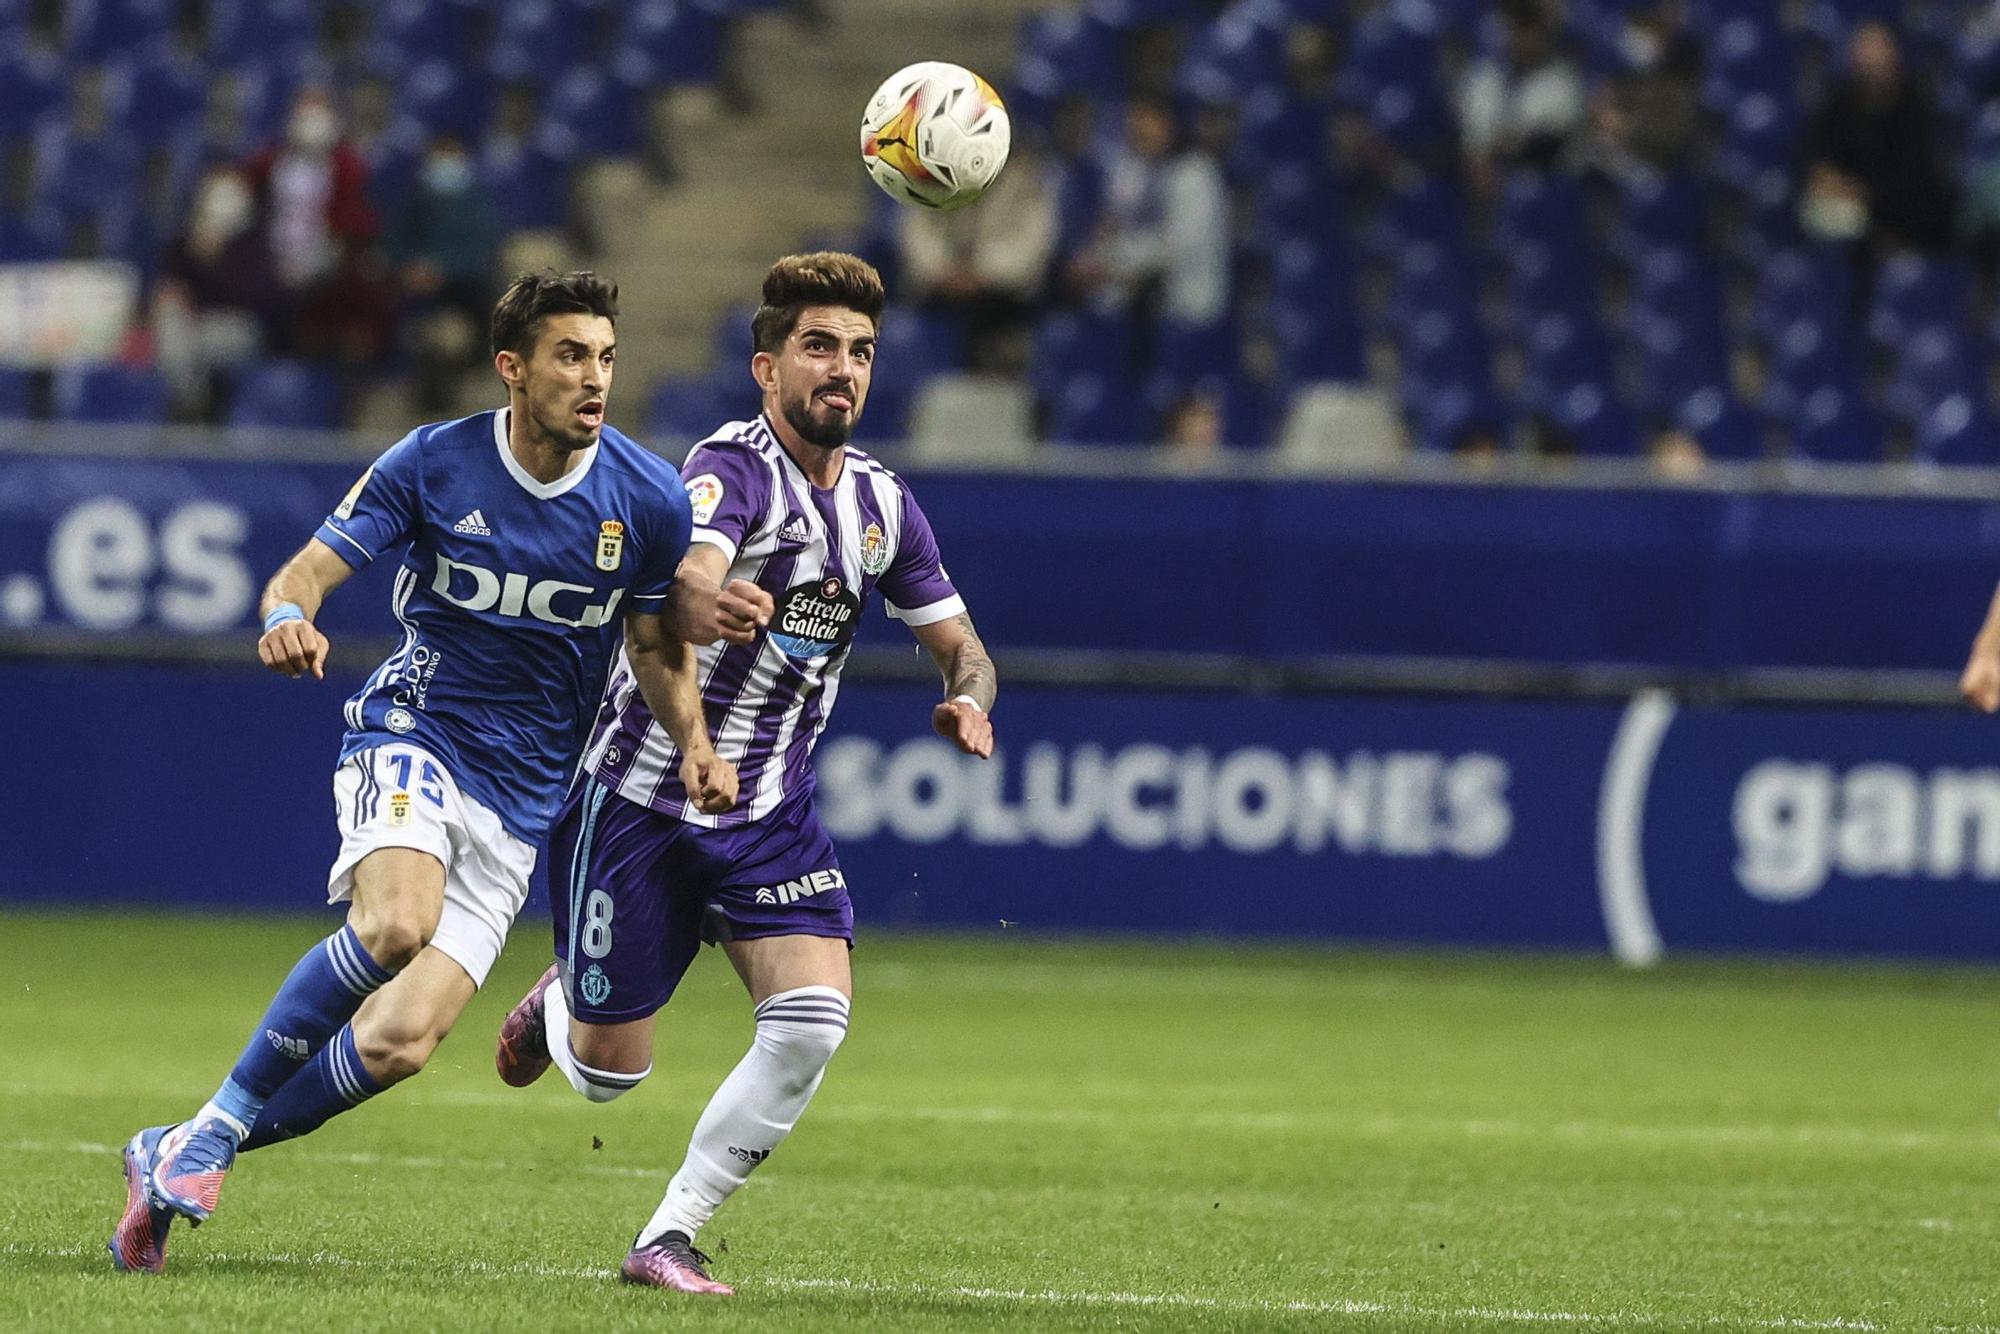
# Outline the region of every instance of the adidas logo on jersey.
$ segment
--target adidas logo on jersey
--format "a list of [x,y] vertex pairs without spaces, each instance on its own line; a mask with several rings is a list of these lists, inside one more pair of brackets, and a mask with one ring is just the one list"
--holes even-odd
[[803,517],[796,517],[779,530],[778,541],[785,543],[807,544],[812,541],[811,529]]
[[787,904],[828,890],[845,888],[844,873],[836,869],[814,871],[808,875],[774,886],[758,888],[754,896],[755,902],[762,904]]
[[475,509],[455,524],[453,531],[461,534],[484,537],[493,535],[491,529],[487,524],[480,509]]

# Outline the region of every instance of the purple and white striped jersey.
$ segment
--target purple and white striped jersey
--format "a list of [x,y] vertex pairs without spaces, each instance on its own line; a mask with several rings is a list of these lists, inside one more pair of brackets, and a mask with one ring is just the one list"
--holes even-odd
[[729,827],[763,819],[788,795],[811,788],[811,752],[836,700],[840,673],[869,595],[879,588],[891,616],[916,627],[957,616],[965,606],[943,569],[933,532],[904,481],[869,456],[849,446],[839,481],[829,491],[815,487],[784,450],[765,418],[725,424],[692,451],[682,469],[693,511],[692,542],[712,542],[730,557],[729,579],[750,579],[770,592],[776,607],[770,627],[751,645],[714,644],[697,652],[707,723],[721,756],[738,766],[739,804],[720,817],[694,809],[679,778],[680,752],[647,709],[621,648],[581,765],[620,795],[692,825]]

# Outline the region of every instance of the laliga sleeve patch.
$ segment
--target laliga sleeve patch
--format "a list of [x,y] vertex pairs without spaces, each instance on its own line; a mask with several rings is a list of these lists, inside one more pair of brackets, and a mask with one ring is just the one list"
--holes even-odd
[[372,475],[373,465],[371,464],[357,480],[334,511],[334,517],[343,520],[350,519],[356,504]]
[[692,510],[693,521],[698,526],[706,527],[711,523],[717,509],[725,494],[725,488],[720,478],[710,472],[696,477],[687,482],[686,487]]

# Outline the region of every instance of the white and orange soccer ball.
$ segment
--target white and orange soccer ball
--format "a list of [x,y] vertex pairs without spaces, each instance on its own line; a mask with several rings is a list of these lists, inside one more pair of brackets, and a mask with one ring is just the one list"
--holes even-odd
[[1004,105],[994,88],[974,72],[952,63],[929,61],[909,65],[884,81],[868,101],[861,128],[860,142],[863,161],[875,184],[897,201],[942,210],[958,209],[976,200],[993,185],[1007,159],[1011,143],[1011,123]]

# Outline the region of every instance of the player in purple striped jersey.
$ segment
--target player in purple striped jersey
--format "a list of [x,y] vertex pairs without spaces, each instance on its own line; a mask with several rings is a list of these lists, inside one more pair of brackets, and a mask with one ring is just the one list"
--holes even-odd
[[848,1028],[853,913],[834,848],[814,811],[811,753],[836,697],[841,669],[868,597],[877,592],[936,660],[946,684],[931,725],[966,754],[991,757],[996,672],[940,559],[931,529],[905,482],[847,442],[866,405],[884,295],[875,269],[849,254],[788,256],[768,271],[753,328],[752,372],[764,397],[761,416],[723,426],[692,451],[683,469],[694,515],[693,544],[681,570],[706,586],[742,578],[769,592],[776,605],[767,630],[748,645],[715,644],[695,655],[705,713],[718,755],[736,767],[741,783],[737,807],[711,815],[692,802],[678,775],[680,756],[621,665],[613,674],[579,774],[550,839],[557,962],[506,1019],[496,1057],[503,1079],[522,1086],[555,1063],[582,1096],[604,1102],[636,1086],[651,1069],[653,1023],[704,940],[721,943],[751,995],[757,1037],[699,1118],[686,1159],[623,1263],[627,1280],[692,1292],[727,1294],[693,1244],[699,1229],[793,1129]]

